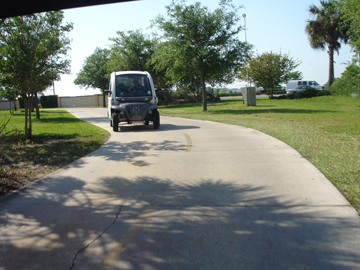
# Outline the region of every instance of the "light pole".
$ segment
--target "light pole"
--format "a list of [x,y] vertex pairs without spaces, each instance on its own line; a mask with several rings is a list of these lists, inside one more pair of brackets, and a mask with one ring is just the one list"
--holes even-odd
[[[242,16],[244,19],[245,35],[245,41],[247,44],[247,40],[246,27],[246,15],[245,12]],[[246,81],[247,87],[249,83],[248,76],[248,67],[246,67]]]
[[244,19],[245,33],[245,42],[247,43],[246,27],[246,16],[245,12],[242,16]]

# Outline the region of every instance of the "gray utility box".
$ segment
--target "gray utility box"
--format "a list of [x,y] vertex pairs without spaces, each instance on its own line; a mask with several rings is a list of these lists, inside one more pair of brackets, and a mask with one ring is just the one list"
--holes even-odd
[[243,99],[244,101],[246,106],[256,106],[256,92],[255,87],[243,87],[241,88]]

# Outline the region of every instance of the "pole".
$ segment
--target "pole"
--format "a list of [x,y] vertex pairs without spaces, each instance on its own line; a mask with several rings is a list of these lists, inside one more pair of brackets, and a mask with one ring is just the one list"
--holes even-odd
[[[247,40],[246,27],[246,15],[245,13],[242,15],[244,19],[245,35],[245,41],[247,44]],[[246,68],[246,85],[249,86],[248,73],[248,65]]]
[[242,15],[244,19],[245,33],[245,41],[247,44],[247,39],[246,26],[246,14],[245,13]]

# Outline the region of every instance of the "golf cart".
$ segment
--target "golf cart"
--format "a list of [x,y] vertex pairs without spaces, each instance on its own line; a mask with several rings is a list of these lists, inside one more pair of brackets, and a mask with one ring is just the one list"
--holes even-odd
[[146,126],[152,121],[154,129],[159,129],[160,125],[160,118],[157,105],[158,101],[151,76],[148,72],[138,71],[123,71],[119,72],[112,72],[110,79],[108,95],[108,115],[111,127],[113,127],[113,131],[119,131],[119,124],[122,122],[129,124],[136,122],[144,123]]

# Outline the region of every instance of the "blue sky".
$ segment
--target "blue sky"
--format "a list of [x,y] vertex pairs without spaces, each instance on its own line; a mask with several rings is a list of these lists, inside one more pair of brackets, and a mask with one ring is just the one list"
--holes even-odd
[[[310,47],[305,30],[306,21],[311,18],[307,9],[311,4],[319,5],[319,0],[232,0],[236,6],[245,6],[238,12],[246,14],[247,41],[253,45],[255,50],[259,54],[271,51],[277,53],[281,52],[302,62],[297,69],[303,73],[304,79],[315,80],[321,84],[325,84],[328,79],[328,56],[326,51],[315,50]],[[96,47],[109,48],[109,37],[116,37],[116,31],[124,31],[140,29],[149,34],[156,30],[149,28],[150,21],[160,14],[166,14],[165,6],[170,4],[172,0],[144,0],[121,3],[65,10],[64,22],[70,22],[74,23],[74,28],[69,35],[72,40],[71,50],[69,54],[72,60],[71,75],[61,75],[61,81],[55,82],[55,93],[60,96],[71,96],[90,95],[101,92],[97,89],[81,89],[73,83],[87,56],[91,55]],[[351,60],[353,55],[349,46],[343,44],[338,55],[335,55],[335,77],[339,77],[347,65],[341,64]],[[212,10],[218,7],[218,0],[199,1],[187,0],[187,4],[198,2]],[[244,86],[244,82],[237,81],[226,87],[239,87]],[[245,32],[239,33],[239,39],[245,41]]]

